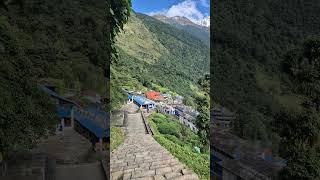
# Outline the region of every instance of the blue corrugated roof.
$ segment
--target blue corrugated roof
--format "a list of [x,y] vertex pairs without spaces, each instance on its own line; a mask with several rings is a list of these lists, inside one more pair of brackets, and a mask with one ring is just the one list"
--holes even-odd
[[[110,131],[109,129],[105,129],[96,124],[95,123],[95,122],[91,120],[77,112],[75,112],[75,120],[80,123],[80,124],[86,128],[91,132],[97,137],[99,138],[110,137]],[[60,119],[61,118],[71,118],[71,110],[72,106],[68,107],[69,106],[63,106],[59,105],[58,107],[57,105],[57,113]],[[73,105],[78,106],[77,104],[59,95],[55,92],[46,87],[42,86],[40,86],[42,90],[43,90],[49,95],[64,101],[69,102]],[[106,112],[102,111],[97,111],[97,112],[99,116],[108,117],[108,115]],[[93,111],[92,109],[88,109],[89,111]]]
[[[77,112],[74,112],[74,117],[76,121],[86,128],[91,132],[98,138],[109,137],[109,129],[105,129],[96,124],[95,122]],[[60,106],[59,108],[58,106],[58,114],[60,118],[71,118],[71,109],[68,109]]]
[[75,119],[82,125],[87,128],[90,132],[94,133],[96,137],[101,138],[105,137],[109,137],[109,133],[108,133],[109,131],[105,129],[104,129],[97,125],[91,120],[81,115],[80,113],[76,112],[75,113]]
[[155,102],[148,99],[144,97],[140,96],[133,96],[133,100],[139,104],[140,105],[156,104],[155,103]]

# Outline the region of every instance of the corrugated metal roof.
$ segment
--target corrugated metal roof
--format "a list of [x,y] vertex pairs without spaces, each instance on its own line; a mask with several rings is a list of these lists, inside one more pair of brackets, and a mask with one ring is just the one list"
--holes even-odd
[[[96,122],[82,115],[78,112],[74,112],[74,117],[76,121],[86,128],[91,132],[98,138],[109,137],[109,130],[99,126]],[[63,106],[58,106],[58,114],[59,118],[71,118],[71,108],[61,107]]]
[[[99,138],[110,137],[110,130],[105,128],[101,127],[95,123],[96,122],[86,117],[77,112],[74,113],[75,117],[75,120],[80,123],[80,124],[86,128],[91,132],[97,137]],[[58,107],[57,105],[57,113],[60,119],[61,118],[71,118],[71,110],[72,106],[63,106],[59,105]],[[59,95],[55,92],[45,87],[41,86],[41,90],[42,89],[49,95],[64,101],[69,102],[73,105],[79,106],[77,104]],[[97,111],[97,112],[99,116],[108,117],[108,114],[105,112],[101,111]]]
[[101,128],[101,127],[97,125],[91,120],[81,115],[80,113],[76,112],[75,113],[75,119],[82,125],[87,128],[90,132],[94,133],[96,137],[101,138],[105,137],[109,137],[109,130]]
[[145,92],[145,94],[148,99],[157,100],[164,100],[164,97],[162,96],[160,92],[150,91],[149,92]]
[[148,99],[144,97],[140,96],[133,96],[133,100],[139,104],[140,105],[156,104],[155,103],[155,102]]

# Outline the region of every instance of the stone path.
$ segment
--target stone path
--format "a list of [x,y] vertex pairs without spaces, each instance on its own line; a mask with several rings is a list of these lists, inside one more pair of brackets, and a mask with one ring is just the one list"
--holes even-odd
[[57,163],[64,164],[69,164],[80,163],[91,147],[91,143],[84,137],[72,129],[67,129],[54,136],[50,136],[39,144],[38,147],[33,150],[33,152],[40,152],[48,154],[52,158],[56,159]]
[[150,135],[146,133],[145,127],[140,113],[129,113],[127,122],[128,122],[126,129],[126,138],[123,144],[118,147],[115,151],[111,153],[111,158],[110,162],[111,166],[111,179],[115,180],[122,179],[142,179],[151,180],[172,179],[183,180],[187,179],[194,180],[198,179],[197,175],[189,170],[174,157],[163,147],[155,141],[155,139]]
[[95,162],[97,163],[92,163],[75,165],[71,165],[61,166],[61,165],[56,167],[55,179],[58,180],[105,180],[107,179],[104,174],[104,172],[100,163],[101,162]]

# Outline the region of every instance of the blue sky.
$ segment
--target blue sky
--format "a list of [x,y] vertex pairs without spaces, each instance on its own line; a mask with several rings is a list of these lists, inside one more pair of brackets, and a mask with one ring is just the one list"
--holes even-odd
[[132,7],[134,11],[150,15],[159,14],[161,14],[169,17],[178,16],[183,16],[188,18],[192,21],[196,23],[208,18],[210,14],[210,1],[208,0],[132,0]]

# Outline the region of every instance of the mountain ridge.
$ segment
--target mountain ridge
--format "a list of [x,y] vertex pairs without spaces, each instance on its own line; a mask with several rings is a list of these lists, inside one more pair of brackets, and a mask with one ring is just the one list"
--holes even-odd
[[[210,36],[210,26],[202,26],[197,24],[193,22],[189,19],[185,17],[179,16],[169,17],[162,15],[154,15],[150,17],[152,17],[165,23],[174,26],[174,27],[189,33],[190,34],[196,37],[202,41],[208,46],[210,45],[210,40],[209,42]],[[204,20],[203,24],[210,25],[210,19],[206,20]]]

